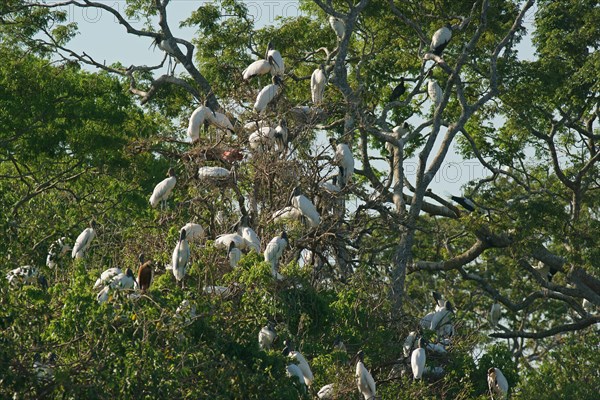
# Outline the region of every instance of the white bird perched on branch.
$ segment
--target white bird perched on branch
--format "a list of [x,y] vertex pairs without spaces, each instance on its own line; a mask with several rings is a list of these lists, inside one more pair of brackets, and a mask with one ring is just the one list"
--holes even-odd
[[428,89],[427,89],[429,97],[434,104],[435,108],[436,107],[441,103],[443,95],[442,89],[436,81],[432,79],[429,79],[428,82]]
[[278,75],[272,77],[272,83],[266,86],[261,90],[257,96],[254,106],[254,110],[258,113],[263,113],[266,109],[267,105],[276,97],[280,90],[282,84],[282,80]]
[[303,216],[300,210],[292,206],[287,206],[282,209],[274,212],[272,218],[274,222],[285,220],[294,220],[299,219]]
[[215,239],[214,244],[215,248],[225,250],[229,249],[231,243],[233,242],[236,248],[242,250],[246,249],[246,243],[243,237],[237,233],[233,233],[229,234],[224,234],[219,236]]
[[446,25],[439,29],[433,34],[431,43],[430,48],[432,53],[440,57],[442,53],[446,47],[451,39],[452,35],[452,28],[451,24],[447,23]]
[[207,117],[209,122],[218,129],[227,130],[233,133],[236,133],[233,126],[229,119],[225,114],[214,111],[208,114]]
[[423,338],[419,338],[417,342],[417,348],[412,352],[411,359],[411,366],[413,374],[414,379],[421,379],[424,370],[426,359],[425,342]]
[[[186,238],[187,233],[185,229],[181,229],[179,239],[177,244],[173,251],[172,258],[172,272],[175,277],[177,282],[182,281],[185,275],[190,256],[190,252],[189,245]],[[183,288],[183,281],[182,286]]]
[[13,286],[25,284],[33,284],[37,281],[41,283],[39,277],[40,277],[39,272],[37,268],[30,265],[26,265],[17,268],[10,271],[6,274],[6,278],[8,281],[9,285]]
[[214,112],[208,106],[201,105],[193,111],[189,119],[187,133],[190,138],[193,142],[199,140],[200,129],[203,124],[209,120],[210,115],[214,116]]
[[288,134],[287,119],[281,119],[278,126],[275,129],[275,136],[274,136],[277,147],[277,150],[281,153],[285,152],[287,148],[288,144]]
[[186,238],[188,242],[196,241],[200,241],[204,238],[205,234],[203,227],[199,224],[189,222],[181,228],[186,230]]
[[306,386],[310,387],[314,379],[314,377],[309,365],[305,358],[299,351],[294,351],[292,342],[285,342],[285,346],[283,350],[283,355],[288,357],[292,359],[296,362],[302,373],[304,382]]
[[311,90],[312,100],[315,105],[319,105],[323,100],[324,91],[327,83],[327,78],[325,74],[325,68],[322,63],[319,68],[315,69],[311,77]]
[[61,237],[51,244],[49,248],[48,253],[46,260],[46,265],[51,268],[54,268],[57,264],[58,260],[64,256],[68,252],[72,250],[71,246],[66,243],[66,237]]
[[270,149],[275,141],[276,129],[266,126],[255,131],[251,133],[248,139],[250,147],[253,151],[258,151],[262,149]]
[[198,173],[198,177],[200,180],[221,181],[227,180],[230,176],[230,171],[223,167],[209,166],[199,167]]
[[73,247],[72,252],[72,258],[83,258],[84,254],[89,247],[91,242],[96,236],[96,230],[95,232],[96,225],[96,221],[92,220],[89,227],[83,230],[77,238]]
[[273,238],[267,245],[263,254],[264,256],[264,260],[271,265],[271,270],[273,277],[280,281],[283,277],[278,273],[278,269],[279,261],[284,251],[288,244],[288,238],[287,234],[284,230],[280,235]]
[[338,143],[333,137],[330,141],[331,146],[335,147],[334,162],[335,165],[338,165],[339,169],[339,184],[342,189],[349,183],[352,177],[354,170],[354,161],[352,153],[348,145],[344,143]]
[[277,336],[276,332],[272,324],[270,322],[259,331],[258,338],[259,348],[262,350],[270,350],[273,343]]
[[248,80],[255,76],[263,75],[271,72],[272,67],[268,60],[263,59],[255,61],[248,66],[243,72],[243,79]]
[[271,41],[269,41],[266,53],[265,58],[271,65],[271,74],[274,76],[283,76],[285,71],[284,61],[279,51],[274,49]]
[[508,394],[509,386],[507,380],[499,368],[489,368],[488,371],[487,382],[488,380],[488,386],[492,400],[497,398],[503,400],[508,398]]
[[490,321],[492,328],[496,328],[500,318],[501,314],[501,308],[500,304],[496,301],[492,305],[489,316]]
[[227,254],[227,258],[231,267],[231,268],[235,268],[239,262],[241,258],[242,255],[241,250],[236,247],[235,246],[235,242],[231,241],[229,245],[228,251]]
[[318,399],[323,400],[333,400],[335,396],[335,388],[333,383],[332,383],[325,385],[318,391],[317,395]]
[[113,278],[122,273],[121,269],[117,267],[113,267],[108,269],[107,269],[101,273],[101,275],[96,281],[94,285],[93,289],[100,289],[101,287],[106,285],[111,282]]
[[315,228],[319,226],[320,222],[320,216],[314,204],[308,198],[303,195],[299,186],[297,186],[292,193],[290,199],[288,203],[298,210],[299,210],[303,217],[308,223],[310,227]]
[[260,251],[261,243],[260,239],[256,233],[249,225],[249,220],[248,216],[244,215],[240,220],[239,225],[240,225],[239,232],[243,239],[245,243],[245,248],[254,249],[259,255]]
[[346,29],[344,21],[341,19],[330,15],[329,20],[329,24],[336,34],[338,40],[342,40],[345,34],[345,29]]
[[166,207],[166,203],[176,183],[175,169],[171,167],[167,173],[168,177],[156,185],[151,196],[149,201],[152,207],[156,207],[161,202],[161,209]]
[[109,283],[108,286],[112,289],[120,290],[131,289],[138,285],[132,270],[128,267],[125,272],[122,272],[112,278]]
[[303,392],[306,393],[306,386],[304,382],[304,376],[302,372],[302,371],[298,365],[292,363],[286,366],[286,372],[287,376],[291,378],[296,377],[298,380]]
[[375,399],[376,393],[376,385],[374,380],[372,376],[365,366],[364,363],[364,353],[361,349],[353,358],[353,360],[356,364],[356,370],[355,375],[358,389],[363,396],[365,400],[370,400]]

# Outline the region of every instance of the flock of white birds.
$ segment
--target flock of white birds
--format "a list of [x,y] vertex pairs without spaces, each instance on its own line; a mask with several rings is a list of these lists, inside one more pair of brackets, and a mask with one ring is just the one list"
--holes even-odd
[[[438,343],[429,343],[416,331],[411,332],[404,341],[403,350],[404,360],[409,360],[414,379],[421,379],[424,373],[439,375],[443,373],[441,367],[425,368],[427,352],[445,353],[455,333],[453,322],[454,311],[450,302],[434,291],[435,309],[420,320],[420,330],[434,331]],[[269,42],[265,58],[251,63],[243,72],[243,78],[247,80],[259,75],[271,73],[273,82],[259,91],[253,108],[259,115],[264,113],[269,103],[275,99],[281,88],[286,66],[280,53]],[[98,291],[97,300],[101,303],[109,300],[110,291],[132,289],[144,291],[149,287],[152,279],[152,262],[145,262],[141,254],[137,280],[131,269],[109,268],[100,275],[93,288]],[[235,269],[242,256],[242,251],[261,252],[261,240],[248,223],[248,218],[243,216],[237,226],[237,232],[218,236],[214,242],[215,247],[226,251],[230,266]],[[189,241],[202,241],[205,235],[203,227],[195,223],[189,223],[180,229],[179,239],[173,251],[171,269],[176,281],[182,285],[190,259]],[[317,228],[322,220],[313,202],[302,194],[300,187],[295,187],[286,207],[274,213],[272,220],[299,219],[310,228]],[[286,120],[281,120],[275,129],[255,122],[247,124],[246,130],[257,128],[249,135],[249,147],[256,151],[275,147],[280,153],[286,149],[288,137]],[[48,267],[55,268],[59,259],[71,251],[72,258],[83,258],[96,236],[96,223],[92,221],[89,227],[82,231],[71,248],[63,236],[50,246],[46,262]],[[321,186],[328,194],[337,193],[350,183],[354,170],[354,160],[349,145],[330,140],[335,151],[333,162],[339,169],[339,174],[332,177],[332,182],[323,182]],[[227,116],[200,105],[190,116],[187,133],[193,142],[199,140],[201,127],[209,123],[218,129],[234,132],[234,128]],[[287,375],[297,378],[304,391],[312,385],[314,377],[306,358],[289,343],[285,342],[284,355],[290,358]],[[364,354],[362,349],[351,359],[356,368],[355,376],[358,390],[367,400],[376,398],[376,383],[364,363]],[[288,244],[288,234],[284,231],[268,242],[263,252],[264,260],[270,265],[273,279],[284,280],[278,270],[279,261]],[[175,170],[170,168],[166,179],[157,184],[149,200],[151,206],[165,208],[177,181]],[[39,282],[43,287],[48,284],[35,267],[27,265],[11,271],[6,276],[11,285]],[[488,370],[488,384],[492,398],[506,399],[508,394],[508,381],[497,367]],[[322,64],[311,75],[311,89],[313,105],[322,104],[327,79],[325,69]],[[448,24],[435,32],[432,38],[430,53],[440,56],[452,36],[452,27]],[[216,182],[230,179],[231,171],[221,167],[199,167],[198,179]],[[270,323],[261,329],[258,335],[258,346],[265,351],[270,350],[277,335],[274,326]],[[434,80],[429,79],[427,91],[430,98],[436,107],[442,99],[442,90]],[[321,388],[317,393],[318,399],[334,399],[339,388],[332,383]],[[329,22],[340,41],[346,33],[344,21],[331,16]],[[175,313],[193,319],[196,308],[185,299]],[[494,303],[490,312],[491,326],[496,326],[500,317],[500,304]],[[218,286],[206,286],[204,292],[223,295],[230,289]],[[36,360],[35,368],[47,374],[46,367]],[[345,351],[344,345],[338,337],[335,347]],[[395,91],[393,97],[404,91]]]

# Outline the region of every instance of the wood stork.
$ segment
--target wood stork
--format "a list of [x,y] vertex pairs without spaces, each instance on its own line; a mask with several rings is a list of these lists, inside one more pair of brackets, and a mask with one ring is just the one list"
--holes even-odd
[[176,183],[175,169],[171,167],[167,173],[168,177],[156,185],[150,198],[149,201],[152,207],[156,207],[161,202],[161,209],[166,208],[166,203]]
[[331,27],[334,31],[339,41],[340,41],[344,38],[346,28],[343,20],[339,18],[330,15],[329,19],[329,23]]
[[444,309],[445,307],[445,300],[440,293],[436,291],[432,291],[432,296],[434,300],[435,304],[435,312],[440,311]]
[[262,327],[258,335],[258,340],[259,348],[266,351],[270,349],[277,336],[276,332],[271,322],[269,322],[266,326]]
[[466,210],[470,212],[476,211],[475,210],[477,206],[470,198],[466,197],[456,196],[453,195],[449,197],[455,202],[461,206]]
[[405,358],[409,357],[411,355],[413,348],[414,343],[417,337],[417,332],[415,331],[411,331],[407,337],[405,339],[403,345],[403,354]]
[[72,258],[83,258],[85,253],[89,247],[91,242],[96,236],[96,223],[93,219],[90,223],[89,228],[84,229],[77,238],[74,245],[72,249]]
[[100,277],[97,279],[93,287],[94,290],[100,289],[103,286],[107,285],[117,276],[122,273],[121,269],[117,267],[114,267],[107,269],[101,273]]
[[392,102],[397,100],[405,93],[406,89],[404,78],[405,77],[400,77],[400,81],[396,87],[395,87],[390,95],[388,102]]
[[9,271],[6,275],[9,285],[14,286],[26,284],[34,284],[37,282],[42,288],[46,289],[48,285],[45,277],[39,273],[39,271],[36,267],[29,265],[25,265]]
[[490,310],[489,317],[492,328],[496,328],[500,318],[501,314],[501,307],[500,305],[497,301],[492,304],[492,306]]
[[107,301],[108,301],[109,297],[110,286],[105,286],[98,294],[96,297],[98,303],[103,303]]
[[199,139],[200,129],[205,123],[209,121],[209,116],[214,116],[214,112],[208,106],[201,105],[193,111],[189,119],[187,133],[191,140],[195,143]]
[[204,239],[205,233],[203,227],[199,224],[189,222],[181,228],[186,230],[186,239],[190,242],[195,241],[199,242],[203,240]]
[[417,348],[412,352],[411,359],[411,366],[413,374],[414,379],[421,379],[424,370],[426,359],[426,352],[424,346],[426,341],[422,338],[419,338],[417,342]]
[[245,247],[251,249],[255,250],[257,254],[260,254],[261,243],[260,239],[256,233],[249,225],[249,220],[248,216],[244,215],[240,220],[240,224],[239,233],[242,237],[245,243]]
[[248,132],[253,132],[259,130],[264,127],[269,125],[269,122],[265,120],[254,120],[248,122],[244,124],[243,129]]
[[334,195],[340,192],[341,188],[337,185],[337,181],[338,175],[331,177],[331,182],[324,181],[319,184],[319,187],[330,194]]
[[207,115],[208,121],[214,126],[219,129],[228,131],[232,133],[236,133],[235,132],[234,128],[228,117],[224,114],[219,112],[214,111]]
[[263,75],[271,72],[271,64],[265,59],[255,61],[248,66],[243,72],[243,79],[248,80],[253,77]]
[[220,235],[215,239],[214,244],[215,248],[224,250],[228,250],[230,248],[230,244],[233,242],[235,247],[241,250],[246,250],[246,243],[243,237],[237,233],[232,233],[230,234],[226,234]]
[[282,209],[278,210],[274,212],[272,218],[274,222],[277,222],[285,220],[296,220],[302,218],[302,213],[296,208],[292,206],[287,206]]
[[64,257],[66,253],[72,250],[71,246],[66,243],[66,237],[61,237],[51,244],[49,248],[46,260],[46,265],[51,268],[54,268],[57,264],[60,258]]
[[303,195],[299,186],[294,188],[294,189],[288,202],[290,204],[295,208],[300,211],[303,217],[308,223],[311,228],[315,228],[319,226],[320,222],[320,216],[316,209],[315,205],[308,198]]
[[288,244],[288,237],[286,232],[282,231],[280,235],[273,238],[267,245],[263,254],[265,262],[269,263],[271,267],[272,276],[278,280],[284,279],[278,272],[279,261],[284,251]]
[[311,88],[312,102],[316,105],[322,104],[324,92],[327,82],[327,78],[325,74],[325,68],[322,63],[319,68],[315,69],[311,76]]
[[339,169],[339,184],[342,189],[349,183],[352,177],[354,170],[354,159],[351,151],[348,145],[344,143],[337,143],[335,139],[330,139],[330,144],[335,147],[334,162],[335,165],[338,165]]
[[275,141],[276,130],[274,128],[268,127],[263,127],[258,130],[251,133],[248,139],[251,150],[258,151],[264,149],[270,149]]
[[509,386],[507,380],[501,370],[497,368],[489,368],[487,378],[489,391],[492,399],[508,399],[508,394]]
[[454,315],[454,311],[452,305],[450,301],[445,301],[444,308],[440,310],[435,312],[432,317],[431,322],[430,329],[436,331],[442,328],[443,325],[451,324]]
[[346,347],[342,340],[340,335],[338,334],[334,340],[333,344],[334,350],[340,351],[346,353]]
[[298,365],[291,363],[286,366],[286,373],[288,377],[293,378],[297,378],[303,392],[306,393],[306,386],[304,382],[304,376],[302,372],[302,371]]
[[428,350],[438,353],[446,353],[447,351],[445,346],[441,343],[427,343],[426,348]]
[[139,257],[139,261],[140,265],[138,271],[138,280],[139,288],[142,292],[146,292],[149,288],[152,282],[153,278],[153,264],[151,260],[145,261],[145,257],[143,253],[140,253]]
[[542,278],[550,282],[551,282],[553,277],[558,271],[557,269],[541,261],[539,261],[535,267],[534,265],[534,267],[538,273],[542,276]]
[[442,89],[436,81],[432,79],[428,79],[428,90],[427,88],[428,95],[431,100],[434,104],[434,107],[437,107],[441,103],[443,95]]
[[140,287],[139,286],[131,269],[127,268],[125,272],[122,272],[112,278],[108,285],[112,289],[121,290],[132,289],[136,286]]
[[288,128],[286,119],[281,119],[278,125],[275,129],[275,136],[274,136],[277,147],[277,149],[280,153],[284,153],[286,151],[288,144]]
[[274,49],[271,41],[269,41],[265,58],[271,65],[271,74],[274,76],[280,76],[280,77],[284,75],[285,69],[284,61],[279,51]]
[[227,258],[231,267],[231,268],[235,268],[239,262],[242,256],[241,250],[235,246],[235,242],[231,240],[227,253]]
[[[186,238],[187,233],[185,229],[181,229],[179,239],[177,244],[173,252],[172,257],[172,271],[178,283],[183,280],[187,269],[187,265],[189,261],[190,256],[190,252],[189,245]],[[183,281],[182,286],[183,288]]]
[[361,349],[354,357],[353,360],[356,364],[355,377],[357,382],[357,386],[359,391],[363,396],[365,400],[371,400],[375,399],[376,393],[376,385],[374,380],[372,376],[365,366],[364,363],[364,353]]
[[261,90],[257,96],[254,106],[254,110],[258,113],[263,113],[266,109],[267,105],[275,98],[281,89],[282,81],[280,77],[277,75],[272,77],[272,83],[266,86]]
[[230,176],[230,172],[227,168],[212,166],[203,166],[198,169],[198,179],[203,180],[216,182],[220,182],[228,180]]
[[283,350],[283,354],[288,357],[295,361],[302,373],[304,382],[306,386],[310,387],[314,379],[314,377],[309,365],[305,358],[299,351],[294,351],[292,342],[284,342],[285,346]]
[[441,56],[442,52],[446,47],[451,39],[452,35],[452,28],[451,24],[447,23],[446,25],[439,29],[433,34],[431,43],[430,48],[432,53],[436,55]]
[[325,385],[318,391],[317,395],[318,399],[323,400],[333,400],[335,397],[336,391],[335,393],[335,388],[333,383],[332,383]]

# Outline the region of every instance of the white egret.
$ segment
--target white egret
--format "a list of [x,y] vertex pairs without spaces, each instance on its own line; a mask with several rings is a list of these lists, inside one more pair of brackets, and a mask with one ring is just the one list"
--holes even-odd
[[279,51],[274,49],[271,40],[268,44],[268,46],[265,59],[270,63],[271,67],[271,74],[274,76],[283,76],[285,71],[284,61]]
[[342,40],[344,36],[345,32],[345,24],[343,20],[339,18],[330,15],[329,20],[329,24],[336,34],[338,40]]
[[257,96],[254,106],[254,110],[258,113],[263,113],[266,109],[267,105],[276,97],[280,90],[282,84],[282,80],[278,75],[272,77],[272,83],[266,86],[261,90]]
[[181,228],[186,230],[186,239],[190,242],[194,241],[198,241],[198,242],[204,239],[205,233],[203,227],[199,224],[189,222]]
[[436,81],[432,79],[428,79],[428,87],[427,89],[428,95],[431,100],[434,104],[434,107],[436,107],[441,103],[443,95],[442,89]]
[[294,189],[290,198],[289,203],[295,208],[299,210],[302,215],[308,223],[310,227],[315,228],[319,226],[320,222],[320,216],[316,209],[315,205],[308,198],[303,195],[299,186],[294,188]]
[[200,129],[204,123],[208,121],[210,115],[214,116],[213,112],[208,106],[201,105],[193,111],[189,119],[187,133],[190,138],[193,142],[199,140]]
[[442,52],[446,47],[451,39],[452,35],[452,28],[451,24],[447,23],[446,25],[439,29],[433,34],[431,43],[430,48],[432,53],[436,55],[441,56]]
[[492,304],[492,306],[490,310],[489,317],[492,328],[496,328],[500,318],[501,314],[501,307],[500,305],[497,301]]
[[241,250],[236,247],[235,246],[235,242],[231,241],[229,245],[228,251],[227,254],[227,258],[231,267],[231,268],[235,268],[239,262],[241,258],[242,255]]
[[[172,257],[172,272],[175,277],[177,282],[182,281],[185,275],[190,256],[190,252],[189,245],[186,238],[186,230],[181,228],[179,239],[177,244],[173,252]],[[183,281],[182,284],[183,287]]]
[[139,256],[139,261],[140,265],[138,271],[138,277],[137,281],[139,285],[139,288],[142,292],[146,292],[149,288],[152,282],[154,273],[153,270],[153,262],[150,260],[146,261],[143,252]]
[[258,336],[258,342],[260,350],[270,350],[273,343],[277,336],[276,332],[272,324],[268,322],[268,324],[260,329]]
[[271,64],[266,60],[262,59],[252,62],[243,72],[243,79],[248,80],[255,76],[263,75],[271,72]]
[[71,246],[66,243],[66,237],[61,237],[51,244],[49,248],[48,253],[46,260],[46,265],[51,268],[54,268],[57,264],[59,259],[63,257],[66,253],[72,250]]
[[365,400],[370,400],[375,399],[376,393],[376,385],[374,380],[372,376],[365,366],[364,363],[364,353],[361,349],[354,357],[353,359],[356,364],[355,376],[357,383],[358,389],[363,396]]
[[319,105],[323,100],[324,91],[327,83],[327,78],[325,74],[325,69],[322,63],[319,68],[314,70],[311,77],[311,89],[312,101],[315,105]]
[[83,258],[84,254],[89,247],[91,242],[96,237],[96,233],[95,229],[96,227],[96,223],[93,219],[90,223],[90,227],[83,230],[77,238],[73,247],[72,252],[72,258]]
[[284,279],[278,272],[279,261],[284,251],[288,244],[288,238],[287,234],[284,230],[280,235],[273,238],[267,245],[263,254],[265,261],[271,265],[271,271],[273,276],[278,280]]
[[350,181],[352,177],[354,170],[354,159],[351,151],[348,145],[344,143],[337,143],[335,139],[330,139],[330,144],[335,147],[334,162],[335,165],[338,165],[339,169],[339,183],[341,188],[344,188]]
[[283,351],[284,356],[287,356],[292,359],[296,362],[301,371],[303,376],[304,382],[306,386],[310,387],[314,379],[313,374],[307,361],[303,355],[299,351],[295,351],[291,342],[289,343],[286,342]]
[[503,400],[508,398],[508,394],[509,386],[507,380],[501,370],[497,368],[489,368],[487,378],[489,391],[492,399],[501,399]]
[[411,366],[413,374],[414,379],[421,379],[424,370],[426,359],[426,352],[424,346],[425,342],[423,338],[419,338],[417,342],[417,348],[412,352],[411,359]]
[[167,173],[168,177],[156,185],[150,198],[149,202],[153,208],[157,206],[160,201],[161,205],[161,209],[166,207],[166,203],[176,183],[175,169],[171,167]]

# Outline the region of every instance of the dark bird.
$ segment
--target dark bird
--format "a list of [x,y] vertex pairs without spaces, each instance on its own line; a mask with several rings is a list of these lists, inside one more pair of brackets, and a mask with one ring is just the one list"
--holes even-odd
[[140,253],[139,258],[140,266],[138,270],[138,281],[139,287],[142,292],[146,292],[149,288],[151,284],[153,277],[153,273],[152,262],[151,260],[145,261],[144,253]]
[[405,83],[404,81],[404,77],[401,77],[400,80],[399,84],[394,88],[389,98],[389,102],[392,102],[397,100],[405,93],[406,89]]
[[451,196],[451,199],[468,211],[471,212],[475,211],[476,207],[475,203],[470,199],[466,197],[455,196]]

